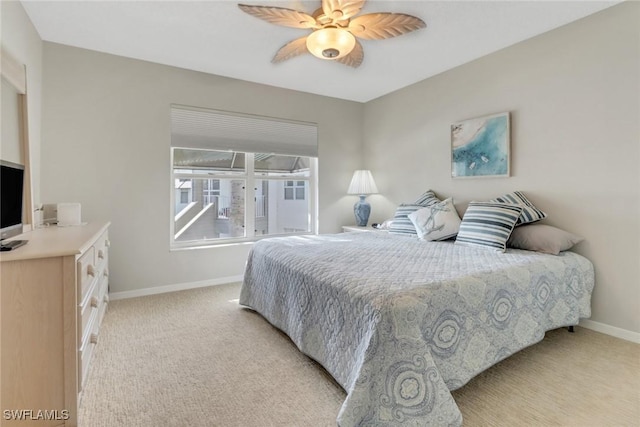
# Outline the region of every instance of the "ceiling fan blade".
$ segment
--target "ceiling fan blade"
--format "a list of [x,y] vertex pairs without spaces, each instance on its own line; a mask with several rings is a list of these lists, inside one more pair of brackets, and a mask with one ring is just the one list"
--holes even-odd
[[239,8],[246,13],[273,24],[296,28],[301,28],[305,29],[317,27],[316,21],[311,15],[291,9],[268,6],[257,6],[241,4],[237,4]]
[[364,56],[364,51],[362,45],[356,39],[356,43],[354,49],[347,55],[343,57],[336,59],[336,61],[354,68],[358,68],[361,64],[363,60]]
[[278,50],[271,62],[274,63],[278,63],[300,55],[308,52],[306,45],[306,40],[307,36],[305,36],[294,40],[288,43]]
[[332,18],[336,21],[345,20],[357,14],[363,6],[366,0],[322,0],[322,10],[326,16]]
[[348,30],[355,36],[363,39],[372,40],[379,40],[394,37],[426,27],[425,22],[418,18],[410,15],[393,13],[373,13],[364,15],[354,18],[349,24]]

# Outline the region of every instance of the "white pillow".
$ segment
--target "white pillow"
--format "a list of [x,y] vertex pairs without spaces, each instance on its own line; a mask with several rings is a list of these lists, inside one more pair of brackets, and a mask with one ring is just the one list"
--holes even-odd
[[438,240],[445,240],[454,236],[458,233],[461,221],[451,198],[446,199],[446,200],[418,210],[408,215],[408,217],[414,225],[419,238],[425,240],[431,241]]

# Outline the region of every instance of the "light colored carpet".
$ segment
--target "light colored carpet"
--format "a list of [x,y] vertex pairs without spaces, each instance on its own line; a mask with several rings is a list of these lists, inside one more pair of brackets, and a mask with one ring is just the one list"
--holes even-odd
[[[333,426],[346,394],[320,366],[299,352],[286,336],[271,326],[259,315],[238,305],[239,283],[112,302],[106,315],[81,403],[79,418],[81,427],[232,426],[244,427],[289,426]],[[640,426],[640,346],[578,327],[574,334],[559,330],[549,332],[544,341],[520,352],[486,371],[453,394],[463,414],[465,426]]]

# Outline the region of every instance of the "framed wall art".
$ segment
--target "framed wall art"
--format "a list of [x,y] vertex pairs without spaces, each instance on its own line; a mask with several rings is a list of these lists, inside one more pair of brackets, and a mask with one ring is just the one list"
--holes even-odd
[[497,114],[460,121],[451,125],[451,172],[453,178],[496,177],[510,177],[510,116],[509,112]]

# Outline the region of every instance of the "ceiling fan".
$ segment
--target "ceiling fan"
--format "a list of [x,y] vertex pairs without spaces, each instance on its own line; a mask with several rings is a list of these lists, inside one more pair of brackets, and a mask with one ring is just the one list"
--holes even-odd
[[357,39],[378,40],[394,37],[426,27],[425,21],[413,16],[399,13],[373,13],[357,16],[366,0],[321,0],[321,7],[311,14],[281,7],[238,4],[241,10],[251,15],[271,23],[284,26],[312,30],[311,34],[294,40],[281,47],[272,60],[274,64],[308,52],[321,59],[333,60],[355,68],[361,65],[364,57],[363,47]]

